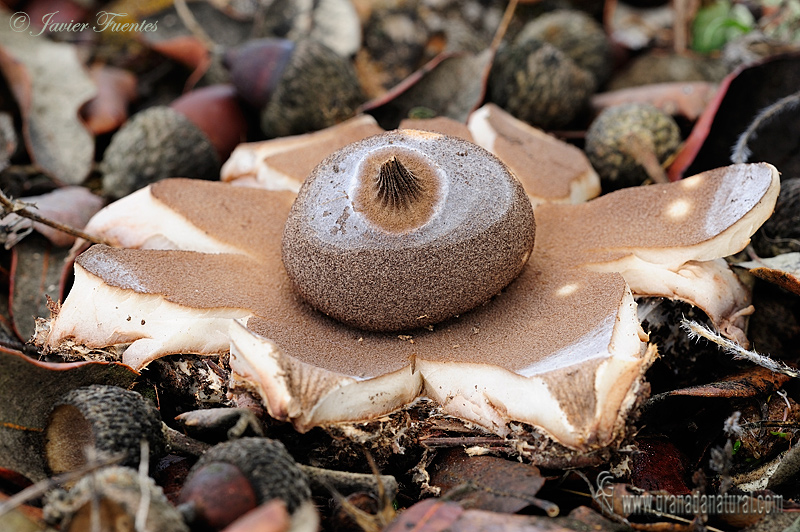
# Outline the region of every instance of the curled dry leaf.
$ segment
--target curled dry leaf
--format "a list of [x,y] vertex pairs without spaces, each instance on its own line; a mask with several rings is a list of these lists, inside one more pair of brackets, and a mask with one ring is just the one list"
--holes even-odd
[[[673,180],[725,164],[731,160],[731,152],[739,137],[762,110],[784,97],[795,92],[800,84],[800,55],[792,54],[769,59],[758,64],[741,68],[727,76],[720,84],[716,95],[701,115],[669,170],[669,176]],[[766,134],[762,129],[757,138],[758,142],[750,142],[751,160],[768,160],[774,163],[785,176],[794,177],[800,174],[800,163],[795,146],[797,117],[795,106],[782,116],[775,117],[767,126],[788,128],[775,135]]]
[[773,257],[738,263],[737,266],[747,268],[750,273],[777,285],[784,289],[800,295],[800,252],[792,252]]
[[66,184],[81,184],[91,169],[94,153],[94,139],[79,118],[79,110],[96,92],[95,86],[89,78],[77,56],[75,48],[68,44],[52,42],[44,37],[13,31],[9,13],[2,13],[0,18],[0,67],[18,103],[23,119],[23,133],[28,152],[35,163],[47,174]]
[[46,477],[41,452],[46,421],[53,404],[71,390],[93,383],[102,383],[128,387],[138,375],[124,364],[100,362],[50,363],[33,360],[25,356],[0,352],[0,446],[5,450],[0,455],[0,466],[19,472],[35,482]]
[[540,507],[552,515],[557,515],[558,507],[551,503],[538,499],[536,495],[545,482],[538,468],[529,464],[509,461],[500,457],[483,456],[469,457],[459,448],[438,457],[431,473],[431,484],[442,489],[443,496],[449,500],[457,501],[464,507],[504,513],[516,513],[529,506]]
[[18,338],[26,342],[35,334],[35,318],[49,313],[47,297],[56,300],[60,299],[62,275],[65,271],[69,253],[67,249],[54,247],[41,237],[27,239],[13,248],[9,287],[10,292],[9,297],[10,316],[12,320],[13,329]]
[[609,107],[629,103],[648,103],[673,116],[679,115],[691,121],[696,120],[711,101],[716,93],[718,84],[707,82],[666,82],[615,90],[593,95],[590,100],[592,111],[597,114]]

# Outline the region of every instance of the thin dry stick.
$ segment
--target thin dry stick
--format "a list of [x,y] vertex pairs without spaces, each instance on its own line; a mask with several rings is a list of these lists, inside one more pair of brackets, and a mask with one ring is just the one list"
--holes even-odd
[[705,326],[695,321],[685,319],[681,322],[681,326],[689,335],[690,339],[704,338],[722,347],[724,351],[732,355],[736,359],[744,359],[777,373],[784,374],[796,378],[800,377],[800,371],[790,367],[782,362],[774,360],[767,356],[744,348],[735,342],[723,337]]
[[481,79],[482,88],[480,97],[472,111],[475,111],[477,107],[481,104],[485,96],[486,88],[491,69],[497,52],[510,24],[519,0],[510,0],[499,25],[496,31],[489,49],[490,55],[484,68]]
[[28,209],[29,204],[16,200],[11,199],[0,189],[0,206],[3,212],[0,218],[8,214],[12,213],[42,224],[46,225],[55,229],[92,243],[99,244],[112,245],[100,238],[88,234],[82,231],[62,223],[54,221],[36,214]]

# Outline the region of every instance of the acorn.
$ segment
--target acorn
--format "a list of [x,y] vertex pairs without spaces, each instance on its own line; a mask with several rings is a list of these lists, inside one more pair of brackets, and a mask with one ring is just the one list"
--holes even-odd
[[56,474],[74,470],[86,464],[85,448],[91,445],[100,456],[110,457],[123,456],[122,464],[139,467],[141,440],[146,439],[149,444],[151,464],[164,453],[165,441],[159,411],[137,393],[108,385],[91,385],[71,391],[55,403],[48,418],[45,430],[44,458],[50,472]]
[[184,484],[179,497],[179,507],[191,524],[193,529],[220,530],[248,511],[272,499],[282,499],[294,522],[316,523],[316,512],[311,503],[311,494],[307,479],[281,442],[266,438],[248,437],[219,444],[208,450],[192,468]]
[[488,99],[502,107],[516,117],[540,128],[549,129],[566,126],[585,108],[591,95],[595,91],[596,83],[594,75],[580,67],[563,52],[550,44],[532,39],[521,43],[503,47],[498,52],[492,67],[488,83]]
[[595,79],[597,87],[603,86],[611,74],[612,64],[612,52],[610,42],[602,26],[588,14],[582,11],[566,9],[562,9],[543,14],[525,25],[515,39],[517,45],[533,39],[551,44],[563,52],[580,67],[592,73]]
[[[44,511],[45,517],[49,522],[59,525],[62,532],[82,532],[91,530],[136,532],[188,532],[189,530],[178,510],[168,501],[161,488],[149,477],[142,477],[135,468],[114,466],[105,468],[84,477],[68,491],[56,490],[47,495]],[[140,514],[147,515],[140,527],[135,525]],[[146,514],[140,509],[143,503],[147,503]],[[143,489],[147,495],[143,498]]]
[[364,98],[355,70],[351,63],[322,44],[310,39],[305,39],[295,42],[282,39],[259,39],[228,51],[223,62],[229,68],[232,82],[244,100],[261,110],[261,129],[268,138],[299,134],[326,128],[353,116]]
[[592,165],[600,176],[603,187],[606,192],[620,188],[640,185],[649,178],[653,181],[661,183],[668,181],[662,165],[674,154],[681,142],[680,128],[671,116],[649,104],[631,103],[606,108],[593,122],[586,133],[585,151]]
[[177,176],[204,179],[218,179],[221,166],[233,149],[245,136],[246,124],[233,87],[226,85],[215,85],[191,91],[177,99],[169,106],[154,106],[136,114],[113,136],[102,161],[103,189],[106,195],[116,199],[122,197],[151,183],[164,178]]
[[800,178],[784,179],[781,183],[781,188],[773,214],[762,226],[753,238],[754,247],[757,253],[762,256],[773,256],[793,252],[800,252]]
[[521,185],[501,161],[484,149],[465,140],[430,132],[406,129],[384,133],[350,144],[323,160],[305,181],[285,223],[282,247],[283,264],[296,292],[314,308],[348,325],[372,331],[395,331],[429,326],[483,304],[518,276],[532,251],[535,228],[532,207]]

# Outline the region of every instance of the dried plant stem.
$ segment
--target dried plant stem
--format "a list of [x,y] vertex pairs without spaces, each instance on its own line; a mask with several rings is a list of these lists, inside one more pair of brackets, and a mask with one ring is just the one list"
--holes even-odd
[[756,117],[738,139],[732,150],[731,159],[734,164],[747,162],[751,155],[751,151],[748,147],[749,142],[757,136],[757,131],[766,123],[778,116],[784,111],[788,111],[800,104],[800,91],[799,91],[782,98],[760,111]]
[[4,192],[0,190],[0,205],[2,208],[2,214],[0,214],[0,218],[12,213],[17,215],[48,226],[60,231],[85,240],[92,243],[99,244],[111,245],[106,241],[98,237],[93,236],[75,228],[49,219],[41,216],[29,210],[29,204],[16,200],[10,199]]
[[724,351],[732,355],[736,359],[744,359],[777,373],[784,374],[796,378],[800,377],[800,371],[790,367],[782,362],[774,360],[772,358],[744,348],[735,342],[723,337],[705,326],[695,321],[684,319],[680,325],[689,335],[690,339],[704,338],[722,347]]
[[487,60],[481,76],[481,94],[476,104],[471,110],[472,113],[479,107],[485,98],[488,80],[495,57],[500,46],[507,31],[517,6],[519,0],[510,0],[507,6],[500,23],[495,33],[489,49],[489,56]]

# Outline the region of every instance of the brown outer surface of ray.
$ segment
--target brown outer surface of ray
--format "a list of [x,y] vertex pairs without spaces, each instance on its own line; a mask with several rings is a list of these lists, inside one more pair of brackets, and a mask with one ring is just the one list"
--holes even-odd
[[[80,265],[109,284],[141,292],[163,294],[168,301],[197,308],[229,307],[250,309],[256,316],[248,321],[248,328],[274,341],[287,355],[344,375],[366,378],[393,371],[410,364],[413,356],[435,361],[463,361],[495,365],[514,371],[526,369],[548,355],[566,347],[615,316],[627,288],[621,275],[564,269],[534,256],[516,281],[485,305],[461,316],[434,326],[434,330],[415,330],[404,335],[367,332],[349,328],[310,309],[294,296],[280,259],[281,232],[291,203],[292,193],[242,189],[205,181],[169,180],[153,185],[153,196],[214,237],[249,250],[258,245],[258,260],[241,256],[164,251],[97,249],[77,259]],[[220,217],[215,209],[224,195],[236,208],[234,217]],[[560,367],[576,362],[564,357]],[[261,229],[253,236],[252,223]]]
[[[573,146],[558,140],[518,120],[497,106],[489,104],[487,119],[497,135],[491,151],[508,165],[520,180],[528,193],[544,198],[570,198],[572,180],[592,170],[581,150]],[[532,139],[537,139],[539,145],[536,150],[531,149]],[[570,176],[572,179],[554,179],[553,176]]]
[[273,154],[264,158],[264,163],[278,171],[294,178],[302,182],[325,157],[337,150],[353,142],[384,132],[377,124],[356,122],[354,120],[348,128],[343,123],[334,131],[323,130],[315,140],[315,142],[309,142],[293,149]]
[[772,167],[763,163],[715,169],[671,184],[654,185],[624,189],[580,205],[543,204],[536,208],[537,237],[536,248],[547,251],[554,259],[571,266],[614,261],[642,249],[686,249],[718,237],[740,219],[762,200],[772,183]]

